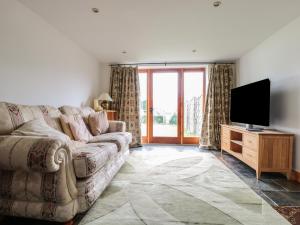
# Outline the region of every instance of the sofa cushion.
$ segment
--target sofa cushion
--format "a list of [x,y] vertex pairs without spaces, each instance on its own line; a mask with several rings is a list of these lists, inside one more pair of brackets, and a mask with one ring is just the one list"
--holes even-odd
[[70,116],[62,115],[61,114],[60,119],[61,125],[64,133],[69,136],[71,140],[75,140],[73,135],[69,124],[70,118]]
[[107,133],[92,137],[89,141],[89,143],[100,143],[104,142],[115,143],[118,147],[118,151],[120,151],[124,149],[131,143],[132,139],[132,134],[128,132],[115,132],[111,133]]
[[89,126],[93,135],[96,136],[107,132],[109,127],[109,123],[106,112],[104,111],[100,111],[102,112],[91,113],[88,118]]
[[78,141],[87,142],[93,137],[88,129],[88,128],[80,115],[72,115],[67,117],[69,117],[68,123],[70,127],[72,134],[75,140]]
[[32,120],[25,123],[20,127],[12,132],[11,135],[20,136],[30,136],[45,137],[49,137],[59,139],[67,143],[70,141],[70,137],[61,132],[49,126],[44,119],[34,119],[36,120]]
[[85,178],[90,176],[97,172],[100,169],[111,159],[116,156],[118,152],[117,147],[115,144],[109,143],[93,143],[91,144],[87,144],[84,146],[76,148],[76,149],[73,154],[73,161],[76,177],[81,178]]
[[62,131],[59,120],[61,113],[57,108],[45,105],[35,106],[21,105],[10,103],[4,102],[0,102],[0,135],[5,135],[9,134],[16,129],[26,122],[31,120],[43,118],[50,126],[57,130]]
[[66,115],[76,115],[78,114],[82,116],[86,124],[88,124],[88,117],[91,113],[95,113],[95,111],[90,107],[78,107],[70,106],[64,105],[66,106],[61,106],[59,109],[61,112],[62,113]]

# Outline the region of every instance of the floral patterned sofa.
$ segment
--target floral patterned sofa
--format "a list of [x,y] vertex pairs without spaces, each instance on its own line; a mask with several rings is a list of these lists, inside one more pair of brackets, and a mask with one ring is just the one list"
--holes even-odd
[[109,129],[108,133],[93,137],[91,141],[85,144],[70,144],[56,138],[28,136],[14,136],[10,134],[27,121],[42,118],[53,128],[63,133],[59,118],[62,114],[80,114],[84,117],[95,111],[90,108],[79,108],[64,106],[58,109],[50,106],[34,106],[18,105],[4,102],[0,102],[0,215],[16,216],[63,222],[71,220],[76,214],[88,210],[108,185],[125,161],[126,157],[129,153],[129,145],[132,139],[131,134],[125,131],[125,123],[120,121],[109,121]]

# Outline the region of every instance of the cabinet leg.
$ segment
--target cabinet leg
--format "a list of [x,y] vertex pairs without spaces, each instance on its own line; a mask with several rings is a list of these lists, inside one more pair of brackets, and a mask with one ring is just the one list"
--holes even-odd
[[259,180],[261,176],[261,171],[256,171],[256,176],[257,180]]
[[287,175],[287,180],[291,180],[292,178],[292,172],[287,172],[286,177]]

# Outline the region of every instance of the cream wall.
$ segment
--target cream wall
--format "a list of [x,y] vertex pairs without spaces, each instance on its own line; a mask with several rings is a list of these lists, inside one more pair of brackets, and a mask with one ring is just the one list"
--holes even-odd
[[96,59],[81,49],[72,41],[67,38],[55,29],[36,14],[17,1],[13,0],[0,0],[0,101],[6,101],[25,104],[49,104],[55,106],[66,104],[78,106],[83,105],[90,104],[92,98],[100,93],[99,87],[101,83],[100,77],[103,69]]
[[266,78],[271,78],[271,127],[286,131],[291,132],[296,134],[296,139],[294,157],[294,169],[300,172],[300,17],[277,32],[254,49],[239,59],[238,64],[238,77],[237,82],[239,86],[251,82]]
[[105,64],[103,65],[102,66],[102,70],[101,83],[99,89],[102,92],[100,93],[105,92],[109,93],[110,82],[110,78],[111,68],[109,65],[110,64]]

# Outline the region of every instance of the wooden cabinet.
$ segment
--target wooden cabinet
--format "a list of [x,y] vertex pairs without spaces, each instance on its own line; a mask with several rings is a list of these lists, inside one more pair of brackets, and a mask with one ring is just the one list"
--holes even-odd
[[[111,110],[106,110],[104,111],[108,114],[107,115],[108,120],[117,120],[117,111]],[[97,112],[102,111],[104,110],[96,110]]]
[[226,125],[221,125],[221,152],[225,151],[234,156],[256,170],[257,179],[259,179],[262,172],[279,172],[287,174],[288,179],[290,179],[292,168],[292,156],[294,135],[282,132],[269,130],[265,130],[261,132],[256,132],[248,131],[244,128],[238,126]]
[[111,110],[106,110],[107,116],[109,121],[110,120],[117,120],[117,111]]

